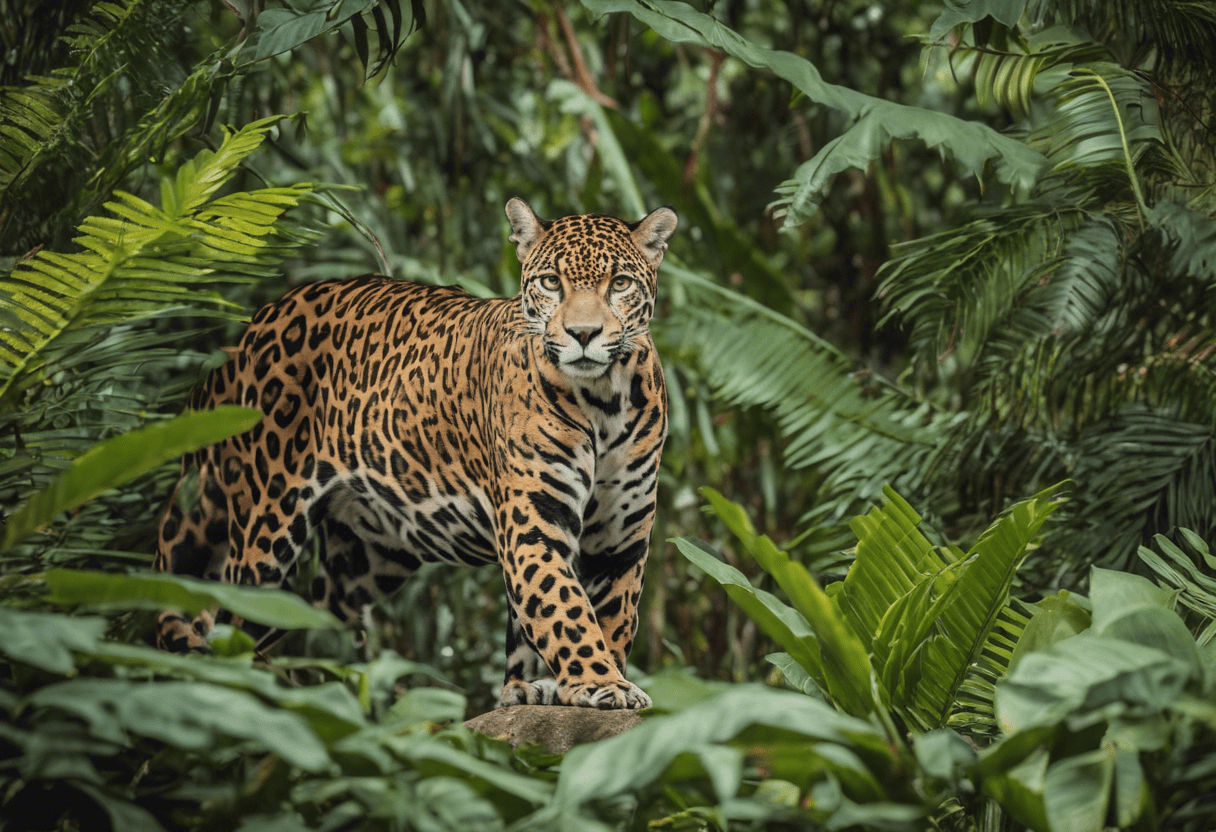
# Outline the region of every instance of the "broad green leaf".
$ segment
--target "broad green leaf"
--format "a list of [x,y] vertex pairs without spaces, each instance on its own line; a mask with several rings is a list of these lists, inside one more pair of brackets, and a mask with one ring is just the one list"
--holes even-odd
[[985,793],[994,799],[1017,820],[1035,832],[1054,832],[1048,818],[1043,796],[1049,761],[1049,754],[1046,748],[1039,748],[1007,771],[983,778],[982,787]]
[[52,673],[71,675],[75,674],[74,652],[88,653],[94,650],[105,634],[106,620],[95,617],[71,617],[59,614],[17,610],[0,604],[0,653],[12,661],[24,663]]
[[1194,672],[1186,663],[1158,650],[1129,642],[1085,634],[1055,644],[1047,650],[1026,654],[1014,670],[997,687],[995,704],[997,718],[1003,732],[1008,735],[1034,727],[1055,725],[1075,712],[1088,713],[1113,703],[1133,703],[1159,708],[1177,699]]
[[78,506],[109,489],[123,484],[175,458],[252,428],[263,417],[260,411],[229,405],[222,405],[211,411],[189,412],[167,422],[157,424],[99,443],[75,461],[71,469],[49,486],[35,495],[8,519],[2,549],[6,549],[50,521],[61,512]]
[[805,659],[814,659],[815,653],[801,654],[791,652],[817,682],[822,679],[831,698],[842,710],[855,716],[865,716],[879,707],[873,696],[873,672],[865,646],[850,628],[846,619],[800,563],[794,562],[765,536],[757,536],[741,507],[727,500],[710,487],[700,491],[710,502],[716,513],[738,537],[760,566],[772,575],[793,603],[795,609],[809,623],[818,646],[818,662],[806,665]]
[[312,733],[306,721],[294,713],[267,706],[246,692],[201,682],[155,682],[114,679],[84,678],[53,684],[35,691],[27,700],[30,706],[56,709],[82,717],[96,736],[126,744],[128,734],[150,737],[183,749],[200,750],[212,749],[225,738],[248,740],[307,771],[319,771],[329,766],[329,757],[322,742]]
[[1058,642],[1076,635],[1089,628],[1091,621],[1090,605],[1084,597],[1062,590],[1056,594],[1043,599],[1034,605],[1035,611],[1017,643],[1009,661],[1009,670],[1013,669],[1026,654],[1038,650],[1043,650]]
[[93,785],[73,782],[73,786],[80,789],[102,807],[110,819],[113,829],[134,832],[163,832],[164,828],[151,813],[129,801],[120,799]]
[[[710,698],[729,688],[730,683],[700,678],[688,671],[674,668],[667,668],[657,673],[647,676],[637,682],[651,697],[654,711],[673,712],[683,710],[697,703]],[[815,685],[812,679],[809,684]]]
[[962,736],[951,730],[945,729],[937,729],[914,737],[912,743],[914,753],[923,770],[929,775],[950,782],[957,782],[960,773],[970,768],[976,760],[976,751]]
[[255,62],[285,52],[291,51],[327,31],[339,27],[355,15],[363,13],[375,4],[378,0],[347,0],[339,3],[324,5],[312,11],[302,13],[290,8],[284,9],[267,9],[257,16],[256,45],[251,61]]
[[824,698],[824,694],[808,671],[789,654],[782,652],[767,654],[764,659],[780,670],[787,684],[800,692],[820,699]]
[[1115,620],[1133,611],[1145,609],[1171,609],[1173,595],[1150,582],[1144,577],[1124,572],[1093,567],[1090,574],[1090,600],[1093,606],[1092,628],[1098,635]]
[[463,720],[467,703],[464,695],[458,692],[436,687],[421,687],[407,690],[403,695],[399,696],[385,714],[382,721],[386,724],[406,726],[422,722],[436,723],[457,722]]
[[770,593],[753,587],[743,574],[723,561],[696,541],[685,538],[679,538],[672,541],[685,557],[723,587],[727,593],[763,630],[798,661],[812,676],[826,693],[827,689],[826,677],[822,677],[822,663],[816,638],[805,618]]
[[1106,827],[1107,809],[1111,796],[1111,786],[1114,778],[1115,750],[1113,746],[1105,746],[1092,752],[1071,756],[1050,765],[1045,776],[1043,791],[1043,801],[1051,832],[1102,832]]
[[1120,639],[1158,649],[1186,663],[1197,677],[1203,672],[1198,646],[1186,625],[1172,607],[1176,595],[1155,585],[1142,576],[1094,567],[1091,571],[1090,599],[1094,609],[1091,633],[1097,636]]
[[439,682],[448,683],[448,680],[428,665],[408,660],[391,650],[384,650],[369,663],[350,665],[349,669],[360,676],[358,683],[360,703],[366,711],[370,713],[380,708],[393,698],[395,682],[402,677],[413,674],[424,674]]
[[1026,7],[1026,0],[971,0],[971,2],[946,2],[946,8],[931,26],[929,37],[933,40],[938,40],[958,25],[965,23],[969,24],[976,23],[989,16],[1011,29],[1016,26]]
[[[801,750],[800,765],[804,772],[833,768],[833,758],[819,754],[818,747],[852,749],[874,764],[892,764],[892,752],[881,732],[871,723],[842,714],[823,703],[794,692],[774,690],[754,685],[741,685],[675,714],[652,717],[619,736],[574,748],[565,757],[552,803],[535,820],[571,817],[586,801],[605,799],[659,782],[678,755],[686,753],[697,754],[710,744],[727,742],[749,729],[757,729],[770,746],[792,741]],[[748,731],[749,746],[755,747],[757,734]],[[856,756],[853,763],[837,763],[845,768],[860,764]],[[783,772],[783,779],[800,779]]]
[[509,768],[496,765],[450,745],[442,739],[428,734],[409,733],[385,735],[381,741],[399,758],[407,761],[426,774],[447,774],[455,771],[535,805],[547,803],[553,795],[553,787],[547,782],[521,774]]
[[494,832],[506,829],[503,821],[492,802],[486,799],[472,784],[461,778],[445,776],[428,777],[418,783],[415,791],[416,801],[409,808],[411,827],[421,830],[477,830],[481,832]]
[[163,573],[147,573],[126,575],[54,568],[44,575],[52,592],[46,599],[52,603],[68,605],[78,604],[97,609],[172,609],[192,614],[217,605],[247,620],[283,629],[340,628],[344,625],[327,611],[312,606],[293,593],[270,587],[250,587]]
[[335,682],[304,686],[285,686],[271,671],[249,666],[247,658],[226,659],[214,656],[189,656],[174,654],[141,645],[103,642],[91,649],[77,651],[102,661],[172,677],[190,679],[247,691],[282,708],[296,713],[307,720],[312,731],[325,742],[333,742],[366,726],[367,722],[356,698],[343,683]]
[[1142,819],[1151,816],[1154,802],[1152,793],[1137,749],[1116,746],[1114,753],[1115,766],[1113,788],[1115,804],[1115,819],[1118,828],[1129,828]]

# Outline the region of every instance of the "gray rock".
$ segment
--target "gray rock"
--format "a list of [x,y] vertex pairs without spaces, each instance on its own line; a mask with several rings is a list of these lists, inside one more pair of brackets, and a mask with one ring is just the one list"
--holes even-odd
[[615,736],[642,722],[638,712],[633,710],[602,710],[591,708],[548,705],[515,705],[497,709],[470,719],[464,723],[469,729],[493,738],[507,741],[514,747],[524,744],[536,744],[553,754],[563,754],[576,745]]

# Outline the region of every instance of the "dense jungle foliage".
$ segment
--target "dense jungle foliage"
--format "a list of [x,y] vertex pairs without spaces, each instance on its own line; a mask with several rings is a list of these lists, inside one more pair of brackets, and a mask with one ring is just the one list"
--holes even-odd
[[[0,829],[526,829],[1209,830],[1216,827],[1216,300],[1216,4],[1186,0],[981,0],[935,4],[857,0],[586,0],[0,1]],[[510,196],[523,196],[543,217],[595,210],[631,219],[669,203],[682,220],[663,265],[654,332],[668,381],[671,429],[661,470],[660,505],[632,674],[656,702],[638,728],[558,757],[485,739],[459,723],[491,706],[503,671],[505,600],[500,573],[429,568],[374,610],[363,649],[331,618],[287,593],[202,583],[150,573],[157,518],[185,452],[248,428],[244,409],[182,414],[188,391],[221,362],[256,306],[303,282],[375,271],[489,295],[515,294],[519,272],[502,211]],[[208,658],[162,654],[146,643],[157,609],[214,606],[294,631],[281,654],[256,656],[242,631],[221,631]]]

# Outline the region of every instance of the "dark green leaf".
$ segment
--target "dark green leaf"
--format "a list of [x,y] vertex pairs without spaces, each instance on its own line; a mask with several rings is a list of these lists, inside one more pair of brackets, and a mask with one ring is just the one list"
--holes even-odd
[[97,609],[172,609],[192,614],[217,605],[247,620],[285,629],[322,628],[339,628],[343,626],[330,612],[313,607],[293,593],[273,588],[248,587],[163,573],[150,573],[127,575],[59,569],[46,572],[46,580],[52,591],[47,600],[53,603],[69,605],[79,604]]
[[6,549],[51,520],[61,512],[78,506],[108,489],[116,487],[159,466],[165,462],[249,429],[263,418],[260,411],[229,405],[220,405],[214,410],[188,413],[167,422],[157,424],[102,442],[75,461],[71,469],[48,488],[38,493],[8,519],[2,549]]

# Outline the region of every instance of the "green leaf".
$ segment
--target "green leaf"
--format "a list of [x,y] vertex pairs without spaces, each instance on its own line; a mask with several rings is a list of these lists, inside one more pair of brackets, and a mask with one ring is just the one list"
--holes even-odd
[[1003,732],[1007,735],[1041,726],[1055,726],[1074,713],[1088,714],[1110,705],[1118,708],[1127,703],[1161,708],[1180,697],[1194,671],[1184,662],[1156,649],[1125,641],[1084,634],[1054,644],[1048,650],[1026,654],[1016,668],[997,686],[995,704],[997,718]]
[[106,629],[106,620],[95,617],[70,617],[59,614],[17,610],[0,604],[0,652],[12,661],[21,662],[54,673],[71,676],[75,673],[74,652],[91,653],[103,637]]
[[8,519],[1,549],[6,549],[51,520],[62,511],[73,509],[109,489],[116,487],[152,470],[165,462],[250,429],[262,419],[261,411],[230,405],[221,405],[212,411],[189,412],[169,421],[149,426],[100,443],[76,460],[71,469],[48,487],[34,496]]
[[[774,577],[793,603],[796,610],[811,626],[819,648],[817,652],[793,654],[817,682],[822,678],[831,699],[846,712],[856,716],[865,716],[879,708],[873,697],[873,672],[865,646],[851,629],[839,610],[801,564],[792,561],[788,554],[778,549],[767,536],[757,536],[741,507],[727,500],[710,487],[700,491],[709,501],[714,510],[762,567]],[[804,664],[809,657],[815,663]]]
[[761,629],[788,652],[815,680],[822,690],[827,691],[827,680],[823,675],[818,643],[807,621],[796,611],[766,591],[754,588],[741,572],[720,560],[715,554],[696,541],[684,537],[672,541],[686,558],[724,588],[728,594]]
[[[741,685],[675,714],[648,718],[643,723],[618,736],[572,749],[564,758],[552,804],[534,818],[538,822],[543,818],[574,817],[578,807],[589,801],[608,798],[658,783],[677,757],[686,753],[697,755],[712,744],[727,742],[753,727],[762,732],[770,749],[785,740],[796,745],[800,756],[789,761],[803,772],[798,777],[783,771],[775,776],[796,781],[817,770],[838,768],[843,776],[852,771],[870,780],[874,776],[860,763],[863,758],[879,768],[892,763],[892,752],[881,732],[873,724],[839,713],[823,703],[794,692],[778,691],[754,685]],[[724,783],[734,777],[741,760],[737,757],[701,757],[702,762],[730,769],[714,773]],[[833,754],[833,750],[851,749],[862,758]]]
[[85,719],[94,735],[126,745],[128,734],[150,737],[183,749],[202,750],[213,749],[224,738],[247,740],[301,768],[315,772],[325,769],[330,763],[325,747],[299,715],[265,705],[247,693],[202,682],[156,682],[82,678],[45,686],[26,699],[30,707],[56,709]]
[[276,676],[265,669],[249,666],[247,658],[228,659],[216,656],[178,655],[141,645],[102,642],[90,648],[79,648],[75,650],[98,660],[126,667],[132,672],[138,669],[156,674],[200,681],[250,692],[279,707],[294,712],[307,720],[312,731],[325,742],[332,742],[366,727],[367,722],[357,700],[344,683],[336,682],[305,686],[284,686]]
[[1106,827],[1107,809],[1111,796],[1111,788],[1114,776],[1115,750],[1113,746],[1105,746],[1092,752],[1071,756],[1052,764],[1047,770],[1043,790],[1044,807],[1052,832],[1102,832]]
[[285,52],[291,51],[325,32],[339,27],[351,18],[368,10],[378,0],[345,0],[302,13],[290,8],[284,9],[268,9],[258,14],[254,55],[251,60],[255,62]]
[[296,594],[270,587],[249,587],[162,573],[144,573],[127,575],[55,568],[44,575],[52,593],[45,599],[54,604],[77,605],[106,610],[137,609],[171,609],[193,614],[217,605],[246,620],[284,629],[326,628],[337,629],[345,626],[327,611],[313,607]]
[[912,743],[915,755],[922,768],[928,775],[950,782],[957,782],[961,773],[969,769],[976,761],[976,753],[972,746],[956,732],[946,729],[937,729],[926,733],[915,736]]
[[134,803],[114,797],[101,789],[89,784],[74,782],[73,786],[80,789],[102,807],[110,819],[113,829],[129,830],[133,832],[163,832],[164,828],[151,813]]
[[930,39],[938,40],[954,28],[962,24],[972,24],[980,21],[989,16],[1009,28],[1016,26],[1026,7],[1026,0],[975,0],[960,2],[947,0],[946,8],[932,24],[929,35]]
[[852,523],[858,538],[857,555],[835,598],[858,637],[873,633],[870,653],[892,707],[914,728],[922,731],[944,726],[960,705],[959,692],[969,675],[982,668],[990,677],[999,677],[1008,666],[1009,651],[998,649],[995,640],[1016,641],[1018,623],[1006,616],[1005,627],[1016,631],[1003,634],[995,629],[1006,607],[1011,582],[1030,542],[1050,515],[1061,505],[1058,485],[1013,506],[986,530],[966,554],[940,553],[916,527],[921,518],[890,487],[883,489],[887,502]]
[[409,761],[426,774],[444,774],[459,773],[466,779],[479,782],[536,805],[547,803],[553,794],[552,786],[548,783],[482,759],[427,734],[407,733],[382,736],[382,741],[397,757]]
[[436,687],[423,687],[406,690],[392,705],[384,715],[383,723],[404,726],[411,725],[421,722],[437,723],[456,722],[463,720],[467,702],[464,695],[458,692]]
[[1008,669],[1012,670],[1027,653],[1046,649],[1057,642],[1076,635],[1089,628],[1091,621],[1090,606],[1084,597],[1062,590],[1055,595],[1049,596],[1034,604],[1034,613],[1019,638],[1008,663]]
[[983,791],[995,800],[1017,820],[1036,832],[1055,832],[1048,819],[1043,796],[1049,761],[1048,751],[1044,748],[1039,748],[1007,771],[983,778]]
[[1092,634],[1119,639],[1157,649],[1185,663],[1196,678],[1203,675],[1203,662],[1198,645],[1180,616],[1172,610],[1174,594],[1156,586],[1141,576],[1094,567],[1091,572],[1090,598],[1094,606]]
[[766,655],[765,660],[781,671],[786,683],[793,688],[803,693],[820,699],[824,698],[824,693],[807,670],[788,653],[779,652]]
[[[51,366],[60,371],[72,366],[74,348],[120,323],[140,320],[183,302],[184,298],[200,299],[196,288],[202,283],[264,273],[297,247],[315,238],[315,233],[295,230],[278,217],[309,195],[314,187],[306,183],[207,201],[233,175],[242,161],[258,147],[277,119],[272,116],[227,134],[217,152],[205,151],[162,182],[161,194],[167,205],[159,209],[133,195],[117,191],[104,208],[115,216],[90,216],[80,224],[74,244],[79,250],[66,254],[44,249],[22,261],[0,283],[0,319],[6,319],[0,339],[0,411],[16,409],[21,394],[42,380]],[[280,204],[280,209],[255,228],[229,213],[231,208],[261,201]],[[234,243],[235,226],[243,227],[245,237]],[[226,303],[216,295],[211,301],[222,308]]]

